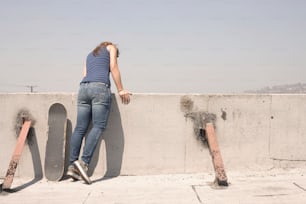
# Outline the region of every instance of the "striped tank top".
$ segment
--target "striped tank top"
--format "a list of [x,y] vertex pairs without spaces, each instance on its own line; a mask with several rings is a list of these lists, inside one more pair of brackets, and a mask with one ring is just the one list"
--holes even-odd
[[104,48],[101,48],[97,56],[94,56],[92,51],[89,53],[86,60],[86,67],[87,71],[86,76],[82,79],[81,83],[86,82],[101,82],[110,85],[110,80],[109,76],[110,70],[110,55],[106,47],[102,47]]

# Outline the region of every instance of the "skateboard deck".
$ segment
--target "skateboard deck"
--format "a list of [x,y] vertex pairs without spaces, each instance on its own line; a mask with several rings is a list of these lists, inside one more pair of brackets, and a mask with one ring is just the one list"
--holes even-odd
[[22,126],[22,128],[18,138],[16,146],[11,160],[9,166],[6,176],[2,185],[2,189],[10,189],[10,188],[12,184],[15,173],[18,165],[25,142],[27,136],[30,128],[31,126],[31,121],[29,120],[30,121],[25,121]]
[[65,155],[66,134],[67,122],[67,113],[65,107],[59,103],[55,103],[49,108],[48,121],[48,137],[46,147],[45,162],[44,166],[46,178],[51,181],[58,181],[62,178],[64,173]]

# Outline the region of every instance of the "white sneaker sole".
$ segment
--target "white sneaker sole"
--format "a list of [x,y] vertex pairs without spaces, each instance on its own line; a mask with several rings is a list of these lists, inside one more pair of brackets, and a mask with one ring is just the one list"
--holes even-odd
[[92,183],[90,179],[85,171],[81,165],[79,161],[75,161],[74,164],[76,168],[79,172],[79,173],[82,178],[87,184],[91,184]]

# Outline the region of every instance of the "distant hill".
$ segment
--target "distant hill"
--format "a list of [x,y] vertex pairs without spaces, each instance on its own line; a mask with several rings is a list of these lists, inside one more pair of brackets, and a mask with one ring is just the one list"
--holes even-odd
[[267,87],[262,88],[258,90],[255,90],[245,91],[245,93],[280,93],[306,93],[306,83],[298,83],[294,84],[278,85],[275,86]]

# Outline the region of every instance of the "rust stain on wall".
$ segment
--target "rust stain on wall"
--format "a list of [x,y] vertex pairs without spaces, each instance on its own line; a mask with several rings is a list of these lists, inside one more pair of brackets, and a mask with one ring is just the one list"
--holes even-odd
[[201,141],[202,144],[207,145],[207,139],[205,135],[205,126],[203,126],[207,123],[211,123],[215,124],[216,119],[216,115],[215,114],[203,111],[195,111],[194,108],[194,104],[193,100],[189,97],[184,95],[181,99],[180,103],[181,109],[184,114],[184,117],[191,119],[193,123],[193,126],[194,134],[199,141]]

